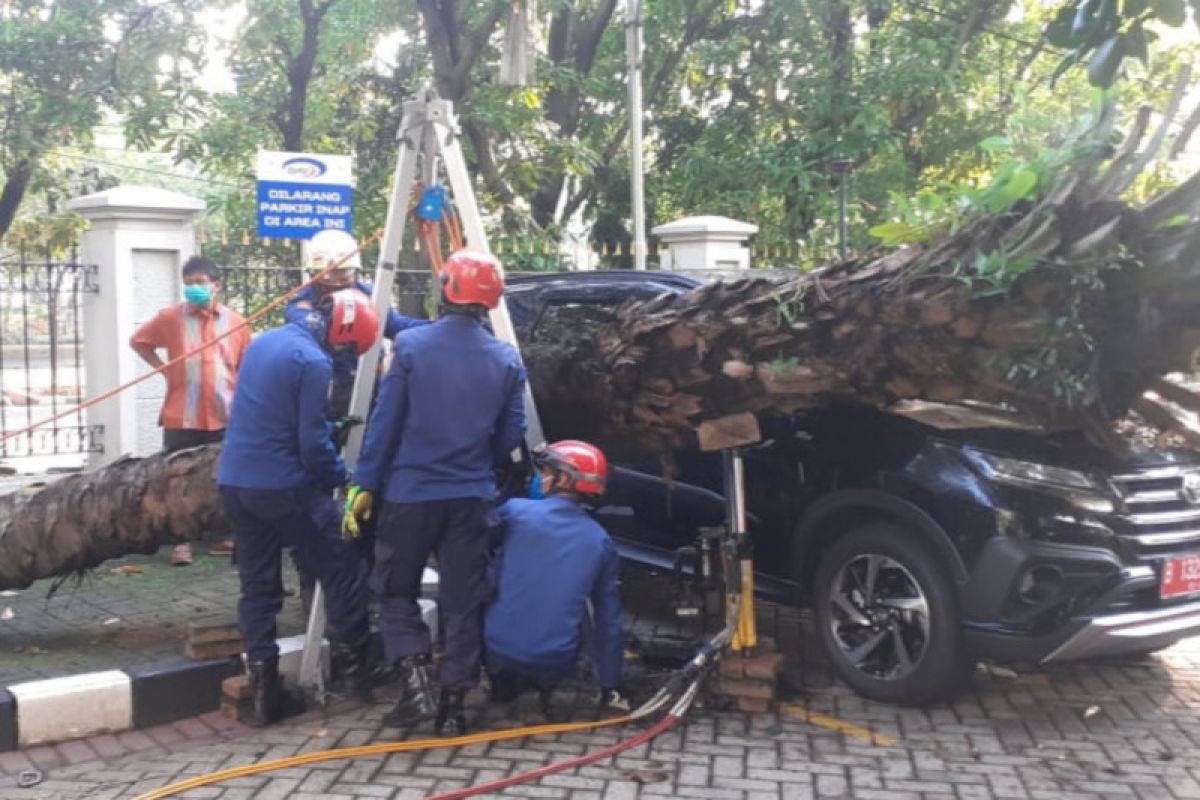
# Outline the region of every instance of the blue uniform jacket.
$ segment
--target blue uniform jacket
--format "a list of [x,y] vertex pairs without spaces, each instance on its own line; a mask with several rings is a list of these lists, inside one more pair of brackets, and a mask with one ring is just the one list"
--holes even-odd
[[[312,311],[312,305],[316,303],[319,290],[312,284],[300,290],[285,308],[284,317],[287,323],[303,324],[306,318]],[[384,336],[390,339],[400,332],[412,327],[427,325],[429,321],[402,315],[393,308],[389,308],[384,328]],[[333,371],[335,380],[345,380],[354,375],[357,365],[357,359],[353,357],[334,358]],[[371,297],[374,289],[370,283],[356,282],[355,287]]]
[[334,488],[347,483],[347,470],[332,441],[330,423],[326,420],[327,400],[331,376],[331,358],[304,325],[288,324],[257,335],[247,350],[239,372],[218,471],[218,484],[252,489]]
[[402,503],[471,498],[491,499],[495,492],[493,465],[520,444],[525,432],[523,397],[526,375],[515,349],[492,336],[479,321],[464,315],[448,314],[432,324],[410,329],[395,337],[392,364],[382,383],[367,425],[363,448],[355,472],[355,483],[393,503]]
[[513,661],[536,668],[562,668],[575,664],[589,599],[594,612],[593,661],[598,682],[605,690],[619,687],[622,661],[622,614],[618,587],[619,557],[609,534],[574,501],[558,495],[541,500],[511,499],[499,509],[504,526],[496,599],[485,614],[485,637],[488,648]]

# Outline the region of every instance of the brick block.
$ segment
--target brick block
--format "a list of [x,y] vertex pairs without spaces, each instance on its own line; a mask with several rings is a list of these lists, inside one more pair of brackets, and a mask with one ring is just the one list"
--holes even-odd
[[209,623],[190,623],[188,629],[187,642],[196,645],[235,641],[240,644],[242,640],[241,632],[236,623],[231,622],[213,624]]
[[736,699],[736,706],[739,711],[750,713],[765,713],[771,711],[772,699],[757,697],[738,696]]
[[227,658],[240,655],[242,651],[242,641],[239,639],[235,641],[220,641],[197,644],[189,641],[185,645],[184,653],[188,658],[200,661]]
[[229,677],[224,679],[221,684],[221,691],[222,699],[227,699],[235,701],[250,698],[252,693],[248,675],[242,674]]
[[783,665],[783,655],[776,652],[765,652],[748,658],[742,659],[744,664],[744,673],[747,678],[768,681],[773,683],[777,681]]
[[735,654],[727,654],[719,660],[719,675],[723,678],[741,678],[745,677],[744,660]]
[[746,679],[735,679],[721,678],[716,685],[716,689],[719,693],[738,698],[760,698],[768,700],[774,699],[776,695],[776,687],[773,683]]

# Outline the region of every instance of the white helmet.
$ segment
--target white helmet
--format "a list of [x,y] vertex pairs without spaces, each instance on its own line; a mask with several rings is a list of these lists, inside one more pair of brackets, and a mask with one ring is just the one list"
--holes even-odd
[[341,262],[339,267],[321,278],[321,282],[336,285],[344,285],[353,280],[355,271],[361,267],[361,260],[357,242],[354,237],[345,231],[334,229],[325,229],[317,233],[305,243],[303,250],[305,267],[312,274],[317,274],[334,264]]

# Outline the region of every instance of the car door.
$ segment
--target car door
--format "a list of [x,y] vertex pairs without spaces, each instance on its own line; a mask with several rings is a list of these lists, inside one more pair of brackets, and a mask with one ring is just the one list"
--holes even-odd
[[[698,527],[723,524],[724,500],[719,492],[721,476],[720,457],[706,453],[694,453],[665,458],[651,455],[629,460],[617,456],[613,462],[607,491],[594,516],[616,540],[624,558],[650,566],[669,568],[676,548],[693,542]],[[660,287],[646,286],[642,292],[628,286],[590,287],[586,290],[553,290],[545,293],[524,334],[529,347],[550,346],[561,339],[565,331],[585,330],[611,321],[617,305],[633,296],[651,297],[662,292]],[[544,416],[547,439],[584,438],[570,417]],[[689,476],[672,475],[671,463],[684,464]]]

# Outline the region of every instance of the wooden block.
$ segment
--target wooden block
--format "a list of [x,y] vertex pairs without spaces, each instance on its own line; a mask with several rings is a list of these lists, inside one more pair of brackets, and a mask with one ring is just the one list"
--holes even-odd
[[776,695],[776,688],[775,683],[755,680],[722,678],[716,683],[716,690],[720,693],[739,698],[745,697],[754,698],[773,699]]
[[759,442],[762,436],[757,417],[752,412],[744,412],[702,422],[697,429],[697,436],[701,450],[708,451],[727,449]]
[[240,639],[236,641],[216,642],[197,645],[190,642],[185,643],[185,655],[189,658],[196,660],[206,660],[240,655],[242,651],[242,643]]
[[223,680],[221,686],[221,693],[223,698],[228,698],[232,700],[242,700],[250,698],[252,693],[248,675],[243,674],[230,677]]
[[221,623],[215,624],[193,623],[189,625],[187,641],[192,644],[199,645],[212,643],[236,641],[241,643],[241,633],[236,623]]

